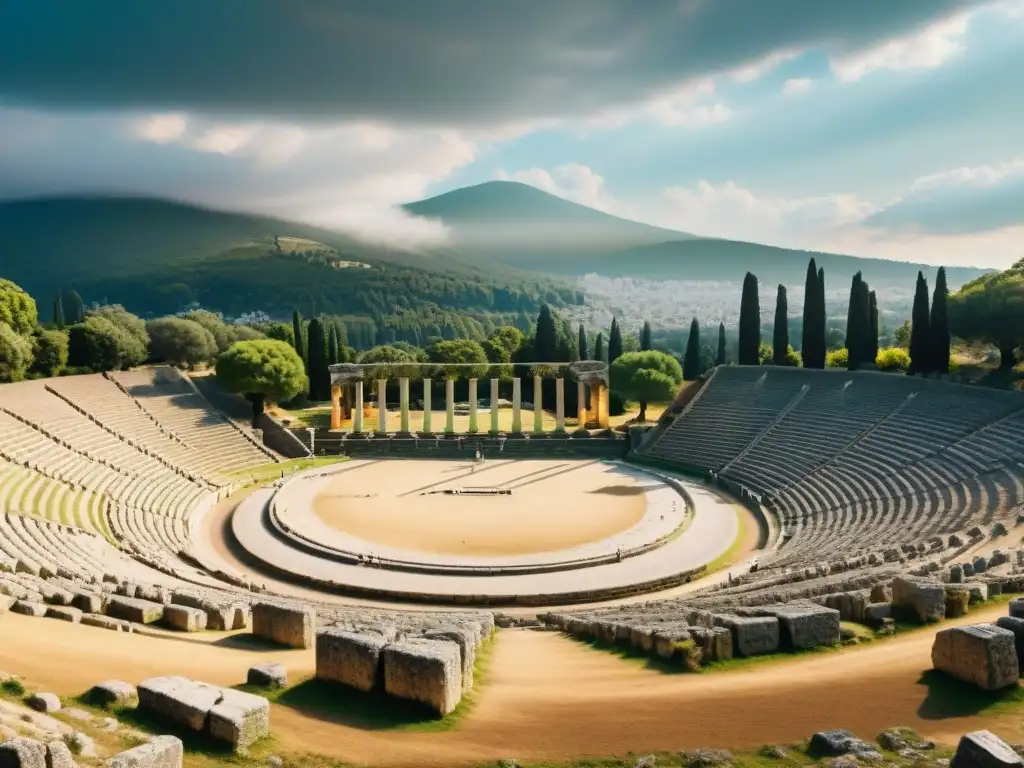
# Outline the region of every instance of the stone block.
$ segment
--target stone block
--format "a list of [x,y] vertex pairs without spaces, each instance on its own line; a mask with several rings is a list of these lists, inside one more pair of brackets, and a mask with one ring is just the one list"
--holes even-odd
[[215,686],[197,682],[178,676],[148,678],[138,685],[139,705],[140,710],[148,711],[166,718],[178,724],[197,732],[206,731],[210,709],[222,699],[221,689]]
[[59,740],[54,740],[45,744],[46,750],[46,764],[47,768],[77,768],[73,755],[67,744]]
[[862,754],[874,751],[872,746],[854,736],[850,731],[843,729],[815,732],[809,742],[808,749],[811,754],[817,756],[837,756],[851,754]]
[[127,682],[116,680],[107,680],[90,689],[89,696],[90,700],[102,706],[111,706],[119,708],[135,708],[139,702],[139,695],[135,686]]
[[689,630],[694,641],[701,650],[704,663],[727,660],[733,658],[733,642],[732,633],[728,628],[722,627],[694,627]]
[[111,758],[107,763],[107,768],[182,768],[183,760],[183,744],[179,738],[167,735],[153,736],[150,741],[144,744],[120,753]]
[[222,699],[210,709],[208,731],[210,736],[217,740],[229,743],[237,750],[246,748],[256,741],[269,735],[269,701],[264,697],[231,689],[222,689]]
[[780,635],[779,620],[774,616],[745,617],[729,615],[720,615],[715,617],[715,624],[731,629],[734,654],[745,657],[749,656],[773,653],[779,650]]
[[204,630],[207,624],[207,614],[202,609],[178,605],[167,605],[163,608],[164,613],[163,618],[168,627],[177,631],[190,632],[198,632]]
[[384,679],[385,691],[390,695],[424,704],[440,716],[446,715],[455,709],[462,697],[461,662],[458,646],[454,643],[426,640],[394,642],[384,648]]
[[840,639],[840,615],[839,611],[808,602],[788,604],[765,609],[777,618],[780,626],[780,643],[783,647],[794,650],[805,650],[821,646],[838,644]]
[[60,620],[72,623],[81,623],[82,611],[77,608],[66,606],[51,606],[47,608],[46,617]]
[[252,605],[252,633],[256,635],[288,647],[303,649],[313,647],[315,643],[316,614],[312,608],[292,606],[274,603],[260,602]]
[[106,610],[108,616],[142,624],[151,624],[160,621],[164,615],[165,608],[163,604],[132,597],[114,596],[107,602]]
[[0,744],[0,768],[47,768],[46,761],[46,746],[41,742],[31,738],[16,737]]
[[62,705],[58,696],[55,694],[47,692],[40,692],[29,696],[26,700],[26,704],[34,710],[48,714],[60,711]]
[[894,609],[902,611],[921,622],[932,622],[942,620],[945,616],[945,596],[944,585],[940,582],[929,579],[902,576],[894,579],[892,586],[893,594],[892,604]]
[[424,632],[424,637],[430,639],[454,642],[458,645],[460,652],[462,684],[463,692],[471,690],[473,686],[475,661],[476,657],[476,639],[474,633],[467,629],[462,629],[454,627],[442,627]]
[[105,599],[102,595],[85,591],[80,591],[75,593],[72,599],[72,605],[80,610],[84,613],[102,613],[104,607]]
[[251,626],[252,620],[252,610],[250,606],[245,604],[234,604],[230,606],[231,616],[231,621],[230,630],[240,630],[247,629]]
[[963,584],[969,590],[969,601],[971,605],[986,601],[988,599],[989,593],[987,583],[974,581]]
[[998,619],[996,624],[999,628],[1006,629],[1014,634],[1014,642],[1017,655],[1019,672],[1024,670],[1024,618],[1005,616]]
[[[696,647],[689,628],[668,625],[655,631],[653,638],[655,654],[660,658],[668,660],[679,654],[682,644],[691,643]],[[695,663],[699,663],[702,653]]]
[[970,601],[970,592],[965,584],[951,584],[945,586],[944,590],[945,594],[945,610],[947,618],[956,618],[967,614]]
[[934,668],[986,690],[993,691],[1017,684],[1019,673],[1014,633],[990,624],[980,624],[946,629],[937,633],[933,642],[932,659]]
[[955,754],[950,763],[950,768],[1007,768],[1024,766],[1024,760],[1007,743],[991,732],[986,730],[982,730],[969,733],[961,737]]
[[951,583],[962,583],[964,578],[963,566],[957,564],[950,565],[949,574]]
[[249,668],[247,675],[247,684],[257,686],[273,688],[282,688],[287,687],[288,678],[286,669],[282,664],[275,662],[266,662],[264,663],[255,665]]
[[10,611],[18,614],[35,617],[45,617],[48,607],[45,603],[28,600],[18,600],[11,606]]
[[80,623],[85,626],[89,626],[116,631],[129,632],[134,632],[132,622],[124,620],[99,614],[83,614]]
[[870,603],[865,610],[865,622],[871,626],[876,627],[881,625],[884,620],[891,619],[892,609],[891,603],[887,602],[882,602],[878,603]]
[[1009,615],[1011,616],[1024,618],[1024,597],[1010,599],[1009,606]]
[[382,636],[375,633],[361,633],[351,632],[335,627],[318,630],[316,637],[316,679],[340,683],[361,691],[368,692],[379,688],[383,680],[383,653],[388,641]]

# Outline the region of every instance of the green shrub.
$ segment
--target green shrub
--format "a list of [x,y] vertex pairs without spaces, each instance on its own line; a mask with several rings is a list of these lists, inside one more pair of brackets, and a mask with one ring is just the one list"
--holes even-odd
[[878,369],[882,371],[901,371],[906,372],[910,366],[910,356],[908,351],[900,347],[892,347],[879,350],[875,362]]
[[0,685],[5,693],[17,696],[24,696],[26,692],[25,684],[20,679],[12,677],[3,681]]
[[847,368],[849,363],[849,353],[845,347],[840,349],[831,351],[826,354],[826,368]]

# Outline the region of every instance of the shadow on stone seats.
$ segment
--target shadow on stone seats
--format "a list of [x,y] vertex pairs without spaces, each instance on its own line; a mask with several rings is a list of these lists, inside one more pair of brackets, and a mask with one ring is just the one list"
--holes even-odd
[[634,496],[643,495],[646,491],[646,489],[636,486],[614,485],[611,485],[587,491],[588,494],[596,494],[614,496]]
[[[366,693],[335,683],[329,683],[310,678],[271,696],[272,700],[306,716],[328,722],[339,723],[366,730],[386,730],[406,727],[411,725],[437,723],[437,716],[425,707],[415,702],[406,701],[375,692]],[[250,690],[243,686],[238,686],[245,690]]]
[[1024,700],[1024,689],[1015,687],[993,692],[985,691],[973,685],[956,679],[942,672],[933,669],[923,672],[917,683],[926,689],[924,699],[918,708],[917,713],[922,719],[936,720],[977,715],[993,707],[1004,705],[1020,705]]

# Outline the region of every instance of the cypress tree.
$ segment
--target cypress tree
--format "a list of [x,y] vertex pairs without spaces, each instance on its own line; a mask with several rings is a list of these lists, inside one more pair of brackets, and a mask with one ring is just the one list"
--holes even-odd
[[695,317],[691,323],[684,360],[683,371],[683,376],[685,380],[695,380],[701,375],[700,364],[700,352],[699,323]]
[[739,365],[759,365],[760,330],[760,315],[757,278],[753,274],[748,272],[745,277],[743,284],[739,325]]
[[788,301],[786,287],[780,284],[777,291],[777,297],[774,321],[773,344],[773,364],[781,366],[787,364],[787,355],[789,344],[788,321]]
[[874,364],[879,352],[879,316],[876,293],[872,289],[869,293],[870,330],[868,338],[869,342],[867,363]]
[[341,347],[337,325],[332,325],[330,329],[328,356],[328,361],[331,366],[341,362]]
[[594,355],[594,360],[602,361],[604,354],[604,339],[603,332],[599,332],[595,340]]
[[307,360],[305,331],[303,321],[297,308],[293,312],[292,325],[293,323],[294,347],[300,358]]
[[824,283],[823,269],[817,270],[815,259],[811,257],[806,275],[801,350],[804,368],[824,369],[826,349]]
[[586,332],[584,327],[581,322],[578,331],[578,360],[588,360],[590,359],[588,342]]
[[64,308],[65,320],[67,324],[77,324],[83,322],[85,318],[85,304],[78,292],[72,289],[67,295],[67,300],[62,302]]
[[59,293],[54,297],[53,306],[53,323],[57,329],[64,329],[66,324],[64,315],[62,298]]
[[308,332],[307,369],[310,385],[310,399],[314,401],[324,401],[330,398],[329,389],[328,350],[324,325],[318,317],[310,320]]
[[648,351],[652,349],[651,328],[649,321],[644,321],[640,339],[640,347],[641,351]]
[[535,336],[535,353],[537,362],[557,362],[558,334],[553,314],[548,304],[543,304],[539,312]]
[[613,318],[610,333],[608,345],[608,362],[610,366],[622,353],[622,341],[621,332],[618,324],[616,318]]
[[718,343],[716,359],[716,365],[725,365],[727,360],[726,351],[726,334],[724,322],[720,322],[718,336]]
[[852,370],[856,368],[859,361],[862,339],[860,335],[861,328],[858,323],[858,304],[862,279],[862,272],[857,272],[853,277],[850,292],[846,329],[845,346],[849,353],[849,362],[848,367]]
[[941,374],[948,374],[950,365],[950,346],[951,340],[947,315],[947,302],[948,292],[945,268],[940,266],[937,274],[930,315],[929,331],[930,335],[930,369]]
[[929,371],[930,323],[929,300],[927,282],[919,270],[912,312],[912,324],[909,354],[911,359],[909,373],[921,373]]

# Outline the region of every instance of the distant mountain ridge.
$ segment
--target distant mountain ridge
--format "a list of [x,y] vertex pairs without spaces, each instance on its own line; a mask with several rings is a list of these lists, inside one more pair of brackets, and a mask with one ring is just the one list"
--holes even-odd
[[[570,276],[594,273],[610,276],[631,276],[658,279],[740,281],[748,270],[755,273],[763,284],[802,284],[811,255],[830,277],[848,282],[858,270],[870,284],[909,286],[919,270],[931,273],[935,266],[847,255],[811,252],[720,238],[703,237],[623,219],[566,200],[519,182],[494,181],[459,189],[404,206],[408,212],[442,221],[454,235],[451,246],[467,257],[532,270]],[[958,286],[988,270],[967,267],[947,267],[949,284]]]

